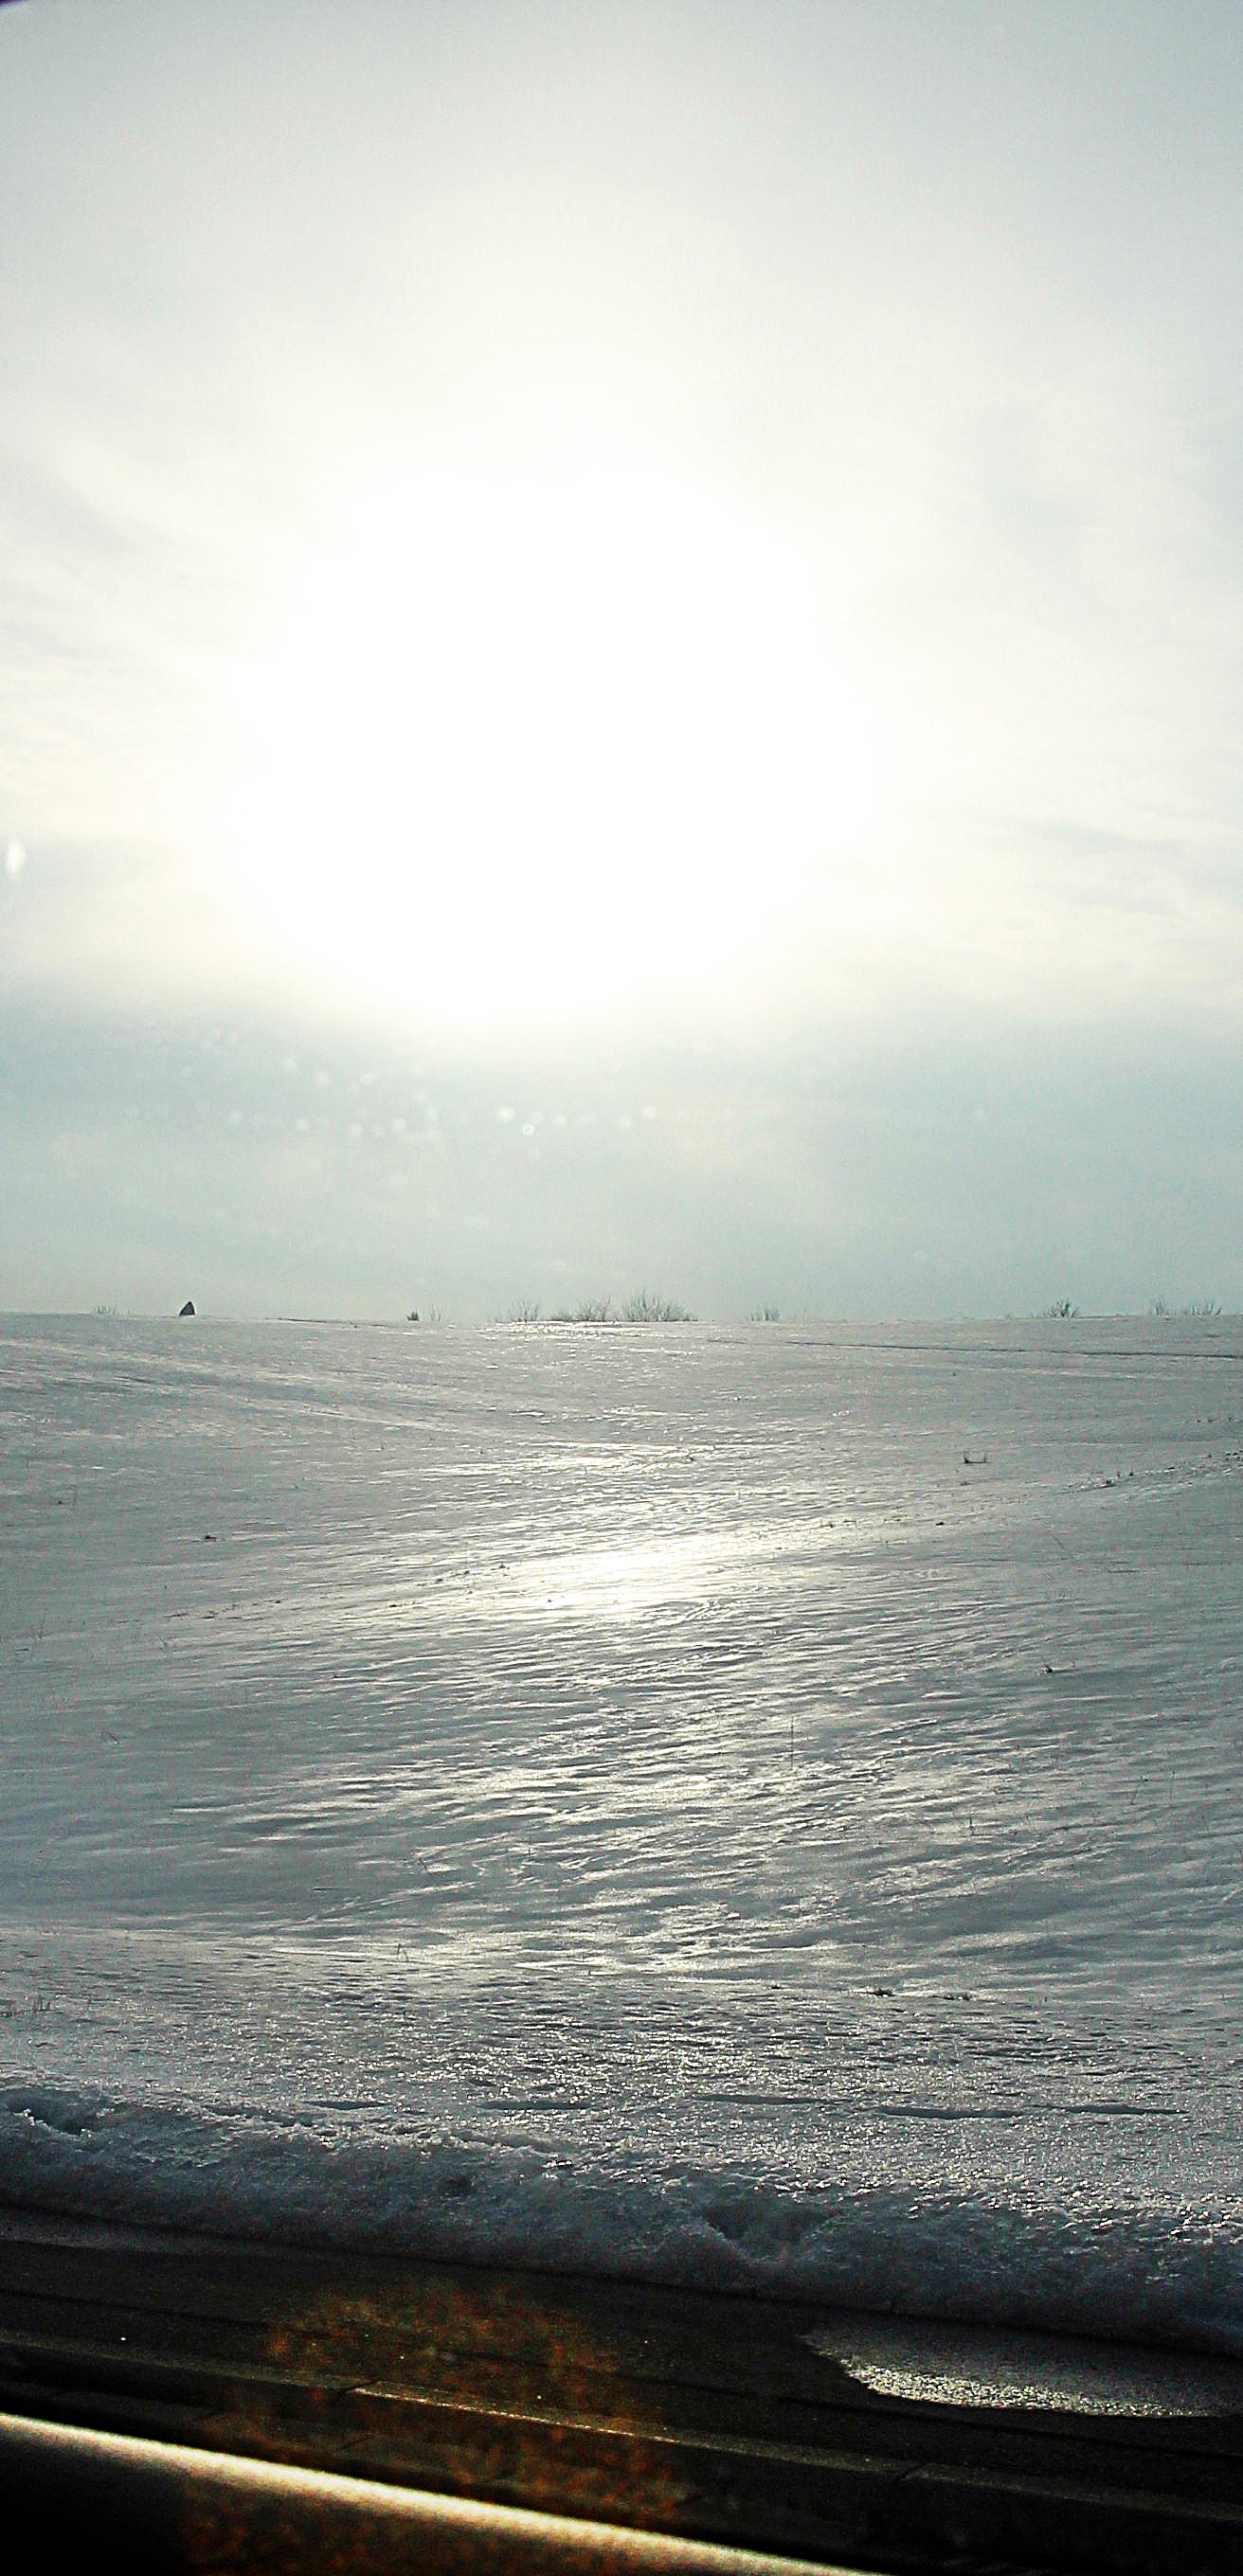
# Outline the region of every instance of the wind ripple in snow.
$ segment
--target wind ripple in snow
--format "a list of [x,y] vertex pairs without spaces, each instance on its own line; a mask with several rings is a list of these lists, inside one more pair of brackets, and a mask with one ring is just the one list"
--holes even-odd
[[69,2203],[804,2286],[891,2303],[1232,2339],[1238,2314],[1238,2046],[1243,1963],[1239,1548],[1243,1402],[1231,1325],[417,1333],[22,1320],[0,1344],[0,1754],[0,1999],[9,2076],[0,2140],[3,2185]]

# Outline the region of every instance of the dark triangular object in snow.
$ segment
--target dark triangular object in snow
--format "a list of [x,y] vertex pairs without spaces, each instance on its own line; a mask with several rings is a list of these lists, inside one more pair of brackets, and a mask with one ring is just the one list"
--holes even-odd
[[192,1299],[188,1299],[179,1311],[179,1317],[195,1317],[196,1309]]

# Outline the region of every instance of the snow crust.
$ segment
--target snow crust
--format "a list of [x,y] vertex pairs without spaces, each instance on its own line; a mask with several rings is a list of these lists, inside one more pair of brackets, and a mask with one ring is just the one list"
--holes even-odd
[[78,2213],[750,2286],[902,2311],[1243,2349],[1241,1662],[1242,1335],[1234,1322],[468,1331],[13,1318],[0,1333],[0,2194]]

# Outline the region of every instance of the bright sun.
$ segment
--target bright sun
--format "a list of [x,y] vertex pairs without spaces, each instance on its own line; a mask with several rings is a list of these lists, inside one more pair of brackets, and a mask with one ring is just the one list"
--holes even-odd
[[310,564],[280,650],[247,677],[238,714],[240,777],[221,855],[253,931],[299,965],[373,998],[416,1006],[450,1023],[581,1016],[605,1008],[722,990],[781,927],[802,888],[860,843],[874,799],[870,724],[819,624],[813,585],[790,553],[716,504],[651,477],[599,474],[566,483],[424,480],[355,515],[339,546]]

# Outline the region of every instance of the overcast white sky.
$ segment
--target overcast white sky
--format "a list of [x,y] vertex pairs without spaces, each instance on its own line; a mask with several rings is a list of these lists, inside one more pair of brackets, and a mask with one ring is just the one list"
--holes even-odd
[[1061,1293],[1100,1307],[1211,1294],[1243,1306],[1240,1050],[1243,517],[1243,17],[1234,5],[833,5],[571,7],[38,0],[0,12],[0,850],[0,1145],[5,1173],[0,1302],[388,1313],[431,1299],[464,1316],[653,1283],[711,1313],[1021,1311]]

